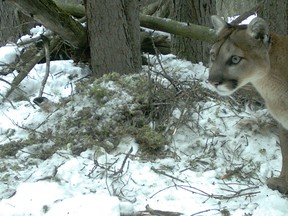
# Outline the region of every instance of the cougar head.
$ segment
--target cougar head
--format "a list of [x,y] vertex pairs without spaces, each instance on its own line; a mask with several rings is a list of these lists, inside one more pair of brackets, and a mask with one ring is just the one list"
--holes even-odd
[[230,95],[241,87],[250,82],[252,83],[260,79],[268,73],[270,69],[269,53],[270,41],[269,31],[266,23],[263,19],[256,17],[258,18],[253,19],[249,25],[236,25],[234,26],[227,23],[218,16],[212,16],[212,22],[218,38],[214,45],[212,47],[210,53],[209,76],[208,80],[215,88],[218,93],[223,96]]

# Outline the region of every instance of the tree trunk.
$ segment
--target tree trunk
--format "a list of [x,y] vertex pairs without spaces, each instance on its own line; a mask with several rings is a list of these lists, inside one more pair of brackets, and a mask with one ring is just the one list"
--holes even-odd
[[112,72],[114,71],[122,74],[129,73],[134,73],[139,71],[141,67],[140,42],[140,30],[138,0],[99,0],[97,1],[86,1],[86,9],[88,25],[89,38],[91,57],[91,65],[95,76],[99,77],[106,73]]
[[[286,1],[278,1],[268,0],[264,0],[264,9],[257,15],[259,16],[266,20],[267,21],[269,25],[270,31],[275,32],[279,34],[284,34],[285,36],[288,32],[287,12],[288,6],[288,2]],[[259,1],[262,2],[263,0]]]
[[[212,14],[216,14],[216,5],[214,0],[205,0],[201,1],[191,0],[181,0],[177,1],[173,1],[171,10],[172,14],[172,19],[174,20],[201,25],[211,25],[210,18]],[[209,51],[208,44],[204,42],[200,41],[196,41],[190,38],[180,37],[176,35],[172,35],[172,52],[179,57],[186,59],[193,62],[201,62],[208,63]]]
[[0,36],[1,40],[0,41],[0,45],[4,45],[8,42],[13,42],[15,43],[19,37],[29,32],[29,30],[33,25],[33,23],[27,23],[28,19],[22,20],[27,17],[19,11],[12,5],[6,2],[2,1],[0,1]]

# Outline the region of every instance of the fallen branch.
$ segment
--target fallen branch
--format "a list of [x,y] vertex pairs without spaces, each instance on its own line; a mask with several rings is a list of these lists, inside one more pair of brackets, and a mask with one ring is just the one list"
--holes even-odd
[[163,71],[163,73],[161,72],[156,72],[160,74],[170,82],[175,89],[177,93],[175,94],[177,95],[181,93],[182,92],[181,85],[179,85],[179,83],[167,74],[165,69],[164,68],[160,59],[159,52],[158,54],[157,49],[153,40],[152,39],[152,44],[155,51],[157,60],[160,66],[162,71]]
[[240,197],[243,196],[250,197],[259,193],[260,193],[260,191],[256,191],[248,192],[246,191],[253,190],[260,188],[258,186],[248,187],[237,191],[229,190],[230,194],[223,195],[221,194],[212,194],[205,192],[205,191],[195,187],[188,185],[178,185],[176,184],[172,186],[169,186],[155,193],[151,196],[150,195],[150,199],[161,192],[174,187],[178,189],[180,189],[179,188],[192,193],[192,194],[196,194],[201,196],[206,197],[209,199],[211,198],[219,200],[227,200]]
[[[236,191],[231,191],[230,190],[231,194],[225,195],[217,194],[210,194],[206,192],[195,187],[183,185],[177,185],[177,188],[181,188],[182,189],[194,193],[192,194],[196,194],[208,197],[208,198],[212,198],[222,200],[227,200],[243,196],[251,196],[260,193],[260,191],[252,192],[246,192],[247,190],[252,190],[260,188],[257,186],[250,187]],[[243,193],[244,191],[245,191],[245,193]]]
[[[3,101],[5,101],[12,93],[18,86],[22,81],[39,61],[45,57],[45,49],[41,49],[39,52],[38,49],[34,44],[33,46],[29,46],[24,53],[19,57],[21,58],[19,63],[17,64],[15,68],[19,71],[18,75],[14,78],[11,84],[13,86],[7,92]],[[50,43],[50,50],[52,50],[59,45],[62,41],[60,37],[58,36],[54,36],[56,37],[53,37]]]
[[151,167],[151,170],[158,174],[160,174],[168,177],[173,179],[174,180],[180,181],[180,182],[184,183],[184,181],[180,179],[168,174],[163,171],[157,169],[153,167]]
[[208,27],[189,23],[189,24],[172,20],[155,17],[146,15],[140,15],[140,24],[143,28],[144,27],[165,32],[185,37],[192,38],[196,40],[204,41],[209,43],[213,43],[216,39],[216,35],[214,30]]
[[55,2],[57,6],[67,13],[72,15],[73,16],[77,18],[81,18],[85,16],[85,8],[82,4],[68,3],[62,3],[61,0],[56,0]]
[[[198,40],[205,41],[211,43],[216,39],[215,31],[208,27],[189,23],[189,24],[168,19],[165,19],[157,17],[142,14],[139,18],[140,20],[140,26],[173,34],[191,38]],[[69,8],[66,4],[56,3],[59,8],[64,11],[73,15],[80,17],[85,15],[85,8],[80,5],[69,5]],[[165,5],[165,1],[162,1],[159,6]]]
[[88,44],[87,37],[87,33],[85,28],[78,22],[74,19],[67,13],[61,9],[51,0],[8,0],[8,2],[12,2],[15,6],[25,13],[30,15],[37,21],[41,23],[49,29],[61,36],[64,40],[69,42],[74,48],[80,49],[84,49]]
[[122,174],[124,170],[124,167],[127,161],[127,160],[133,151],[133,147],[132,146],[126,155],[119,170],[117,171],[113,174],[114,176],[118,174]]
[[184,214],[182,213],[176,212],[166,211],[156,210],[152,209],[149,205],[146,205],[146,211],[141,211],[136,215],[138,216],[145,215],[149,215],[153,216],[151,215],[164,216],[179,216]]
[[[94,165],[90,172],[89,172],[87,176],[90,178],[95,170],[99,167],[101,169],[105,170],[105,171],[108,175],[108,171],[113,173],[111,175],[111,176],[115,176],[119,174],[122,174],[124,170],[124,167],[129,157],[133,151],[133,147],[131,147],[125,157],[121,165],[120,169],[116,171],[113,169],[112,169],[114,165],[118,162],[119,159],[115,160],[111,165],[107,166],[108,162],[107,161],[105,165],[102,165],[98,162],[97,157],[97,151],[94,152]],[[128,164],[129,166],[129,163]]]
[[[16,108],[12,102],[11,100],[7,99],[7,100],[10,104],[13,109],[17,109]],[[5,96],[4,95],[0,93],[0,96],[4,98]],[[2,105],[1,102],[0,105]]]
[[256,5],[256,6],[252,8],[248,11],[242,14],[230,23],[232,25],[237,25],[242,22],[242,21],[246,19],[250,16],[256,13],[264,8],[264,4],[265,3],[261,2],[260,3]]
[[53,167],[52,174],[38,179],[37,178],[36,182],[41,181],[47,180],[51,180],[51,179],[55,178],[56,174],[58,173],[58,169],[63,165],[66,163],[64,162],[60,164],[61,165],[55,166]]
[[222,210],[216,209],[206,209],[208,210],[204,210],[196,213],[194,213],[190,216],[194,216],[205,213],[212,211],[216,211],[220,212]]

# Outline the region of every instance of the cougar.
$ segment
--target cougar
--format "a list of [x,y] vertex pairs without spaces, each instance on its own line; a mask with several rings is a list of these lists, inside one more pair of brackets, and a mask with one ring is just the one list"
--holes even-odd
[[227,23],[219,17],[214,15],[212,21],[217,37],[217,41],[213,44],[210,53],[209,75],[208,80],[214,87],[218,94],[225,96],[230,95],[246,84],[251,83],[264,99],[267,108],[273,117],[279,123],[279,138],[282,155],[282,169],[279,177],[275,177],[268,179],[267,183],[268,187],[286,194],[288,193],[288,36],[281,36],[274,33],[270,33],[267,23],[261,18],[257,17],[252,20],[249,25],[231,25]]

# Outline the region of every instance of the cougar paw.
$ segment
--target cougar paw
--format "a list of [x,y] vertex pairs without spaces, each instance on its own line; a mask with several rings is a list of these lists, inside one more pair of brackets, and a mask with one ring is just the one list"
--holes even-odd
[[273,190],[277,190],[281,193],[286,194],[288,194],[288,182],[285,176],[279,176],[281,177],[276,177],[268,179],[267,184],[268,187]]

